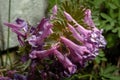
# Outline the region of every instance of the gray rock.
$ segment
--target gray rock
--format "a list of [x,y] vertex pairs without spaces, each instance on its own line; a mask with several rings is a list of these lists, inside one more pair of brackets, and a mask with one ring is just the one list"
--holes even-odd
[[[17,17],[18,19],[18,17],[23,19],[29,22],[30,24],[35,26],[42,18],[44,15],[45,17],[45,12],[47,5],[47,1],[45,0],[11,0],[11,15],[10,22],[14,22]],[[7,36],[8,32],[8,28],[3,25],[4,22],[8,22],[8,16],[9,4],[9,0],[0,0],[0,50],[7,49],[8,47],[7,48],[8,36],[7,38],[8,34]],[[10,29],[10,35],[9,42],[10,40],[9,44],[9,48],[12,47],[17,46],[18,44],[18,43],[17,39],[16,34],[14,34]]]

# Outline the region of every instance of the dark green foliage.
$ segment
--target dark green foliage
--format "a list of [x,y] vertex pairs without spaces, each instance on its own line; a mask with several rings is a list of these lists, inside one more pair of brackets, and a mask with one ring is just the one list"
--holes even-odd
[[107,61],[107,57],[106,59],[105,54],[102,50],[98,53],[100,54],[95,58],[96,63],[98,63],[98,64],[102,62],[103,61]]
[[120,78],[120,76],[117,76],[114,74],[118,72],[118,69],[116,68],[117,67],[110,64],[109,64],[105,67],[107,68],[102,68],[100,69],[100,73],[99,74],[102,80],[119,80]]

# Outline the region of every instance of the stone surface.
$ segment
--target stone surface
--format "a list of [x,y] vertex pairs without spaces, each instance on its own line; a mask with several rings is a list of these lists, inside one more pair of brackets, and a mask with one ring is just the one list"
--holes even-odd
[[[15,19],[19,17],[20,18],[24,19],[30,23],[30,24],[35,26],[41,19],[44,15],[45,17],[45,12],[47,5],[47,0],[11,0],[11,15],[10,22],[14,22]],[[0,50],[7,49],[7,44],[8,38],[7,36],[8,32],[8,28],[3,25],[4,22],[8,22],[8,14],[9,4],[9,0],[0,0]],[[10,39],[9,37],[10,41],[9,39],[10,42],[9,47],[13,47],[18,45],[17,39],[15,38],[17,38],[15,34],[10,31]]]

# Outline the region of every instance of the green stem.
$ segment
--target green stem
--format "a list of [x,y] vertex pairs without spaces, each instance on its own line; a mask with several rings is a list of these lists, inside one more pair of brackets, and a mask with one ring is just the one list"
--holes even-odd
[[56,5],[57,4],[57,0],[55,0]]
[[[3,62],[3,57],[4,56],[0,55],[0,62],[2,67],[4,63]],[[0,52],[1,54],[1,50]]]
[[[10,62],[11,67],[12,65],[12,61],[9,54],[9,50],[10,38],[10,29],[8,28],[7,43],[7,47],[8,51],[7,49],[6,62],[6,66],[7,64],[8,59]],[[11,0],[9,0],[8,13],[8,22],[10,22],[11,16]]]
[[91,74],[89,80],[92,80],[93,76]]
[[[9,0],[9,4],[8,11],[8,22],[10,22],[11,16],[11,0]],[[10,29],[8,27],[8,31],[7,42],[7,48],[9,48],[10,36]]]
[[[91,77],[93,75],[87,74],[85,75],[79,76],[79,80],[80,78]],[[91,79],[90,78],[90,80],[91,80]]]

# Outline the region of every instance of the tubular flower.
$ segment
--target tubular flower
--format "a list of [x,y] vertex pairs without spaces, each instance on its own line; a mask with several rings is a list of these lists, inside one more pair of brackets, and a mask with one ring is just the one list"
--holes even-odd
[[86,53],[90,53],[90,52],[87,48],[86,46],[80,46],[74,43],[68,39],[64,37],[61,37],[61,41],[67,46],[74,50],[76,51],[74,52],[76,52],[80,55],[84,55]]
[[13,32],[14,32],[18,35],[24,37],[26,36],[26,32],[28,31],[28,27],[26,22],[23,20],[18,18],[17,20],[16,18],[16,23],[4,23],[5,25],[11,28]]
[[4,24],[12,29],[12,31],[16,33],[17,35],[18,40],[21,46],[25,45],[24,42],[24,38],[25,40],[27,36],[28,28],[27,23],[23,20],[18,18],[17,20],[16,18],[16,23],[4,23]]
[[43,18],[40,23],[36,28],[30,27],[28,27],[27,23],[23,20],[18,18],[16,21],[16,24],[10,23],[3,23],[12,29],[12,31],[16,33],[18,38],[19,43],[23,46],[26,41],[33,47],[37,47],[37,46],[42,44],[45,38],[51,34],[52,33],[52,29],[50,28],[52,28],[52,24],[50,23],[48,19]]
[[92,19],[91,14],[91,10],[89,9],[88,8],[85,12],[84,22],[89,26],[91,27],[95,27],[95,25]]
[[[73,19],[72,16],[66,12],[64,12],[66,18],[68,21],[72,21],[73,23],[75,23],[76,26],[78,27],[76,28],[77,30],[82,36],[85,37],[85,40],[90,40],[93,43],[97,42],[99,44],[99,46],[101,46],[101,47],[105,47],[106,44],[106,42],[103,36],[102,36],[102,31],[101,30],[99,30],[95,27],[95,25],[94,25],[93,21],[92,22],[91,15],[90,15],[90,10],[85,11],[88,12],[89,14],[88,14],[85,16],[85,20],[86,22],[85,23],[87,23],[89,26],[93,26],[92,30],[88,30],[84,28]],[[86,17],[88,18],[86,19]],[[91,24],[93,24],[91,25]],[[88,21],[87,21],[88,20]]]
[[88,8],[85,12],[84,22],[89,26],[93,28],[91,33],[89,33],[89,38],[88,36],[89,40],[90,41],[99,45],[97,46],[102,48],[103,47],[105,47],[106,43],[105,38],[104,40],[104,36],[102,36],[102,31],[104,30],[100,30],[96,28],[91,16],[91,10],[89,9]]
[[92,52],[93,49],[93,45],[87,42],[85,42],[85,40],[83,36],[81,35],[80,34],[77,30],[78,29],[76,29],[71,25],[68,23],[68,27],[72,33],[73,37],[85,45],[87,46],[85,47],[89,47],[87,48],[91,49]]
[[45,38],[49,36],[52,32],[52,28],[51,30],[52,26],[52,23],[51,25],[49,21],[48,20],[48,19],[43,18],[41,21],[41,22],[35,30],[34,32],[33,30],[33,34],[31,34],[30,38],[29,36],[27,40],[31,46],[32,45],[33,47],[37,47],[37,46],[42,44]]
[[16,23],[22,26],[23,29],[26,33],[28,31],[28,27],[26,22],[23,20],[19,18],[17,20],[16,18]]
[[51,20],[55,19],[56,16],[58,11],[57,12],[58,8],[57,10],[57,5],[54,5],[53,9],[52,7],[52,15],[50,17]]
[[57,15],[57,5],[55,5],[52,10],[53,14],[53,15]]
[[86,62],[85,61],[84,57],[82,55],[78,55],[80,54],[76,52],[72,49],[70,49],[70,55],[68,56],[70,59],[74,64],[78,64],[82,67],[84,67]]
[[25,37],[25,34],[19,30],[22,29],[22,26],[21,26],[17,24],[5,23],[4,24],[10,27],[11,29],[12,27],[12,31],[16,33],[16,34],[20,36]]
[[56,45],[50,49],[46,50],[40,50],[38,51],[34,50],[29,54],[31,55],[29,55],[31,59],[36,59],[34,58],[42,59],[48,57],[49,55],[54,53],[54,49],[55,50],[59,47]]
[[76,30],[73,26],[68,23],[68,27],[72,33],[73,37],[77,39],[79,41],[83,42],[84,40],[84,39]]
[[74,20],[70,14],[64,11],[64,15],[68,21],[75,23],[75,27],[76,26],[78,27],[76,28],[81,35],[86,36],[88,36],[86,35],[92,31],[86,29],[79,24]]
[[59,50],[54,50],[54,54],[62,64],[63,64],[64,68],[68,70],[69,74],[74,74],[76,71],[76,66],[73,64],[72,63],[66,56],[62,55],[63,54],[58,51]]
[[[75,21],[70,14],[64,11],[64,15],[69,22],[73,22],[74,23],[76,27],[75,28],[73,24],[73,27],[71,24],[67,23],[67,26],[72,33],[73,37],[78,41],[82,43],[82,45],[78,45],[74,43],[70,40],[64,37],[61,37],[61,41],[68,47],[71,49],[69,49],[71,53],[70,52],[70,56],[72,60],[72,61],[77,62],[77,60],[81,60],[80,64],[82,64],[87,61],[93,59],[97,56],[99,52],[99,48],[104,48],[106,44],[106,42],[103,36],[102,35],[102,31],[95,27],[95,25],[91,18],[91,12],[88,8],[85,12],[85,15],[84,22],[90,27],[92,28],[90,30],[86,29]],[[75,56],[76,56],[77,59],[74,60]],[[78,57],[75,55],[81,55]],[[86,53],[88,54],[85,54]],[[78,62],[79,64],[79,61]],[[82,62],[83,61],[85,62]]]
[[[90,16],[90,12],[89,15],[87,15],[88,19],[85,20],[89,20],[89,22],[91,22],[93,27],[92,30],[88,30],[83,27],[79,24],[72,17],[72,16],[66,12],[64,12],[66,19],[68,19],[69,22],[69,20],[72,21],[73,23],[75,23],[76,26],[77,26],[76,29],[79,32],[79,34],[84,37],[84,40],[87,40],[88,42],[91,42],[91,43],[97,43],[96,45],[101,46],[101,47],[105,47],[106,44],[106,42],[103,36],[102,36],[102,31],[96,28],[93,22],[92,19],[89,19],[89,18],[91,18],[91,17],[88,17],[88,16]],[[90,23],[87,23],[88,25],[90,25]],[[71,31],[73,31],[70,29]],[[68,17],[70,17],[68,18]],[[68,27],[70,27],[68,26]],[[86,17],[86,16],[85,16]]]

